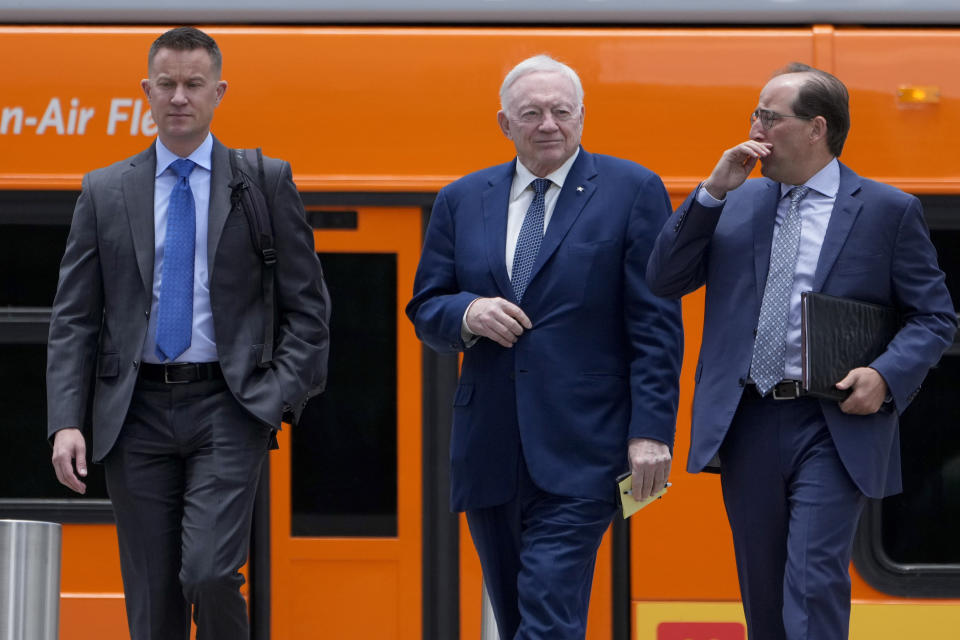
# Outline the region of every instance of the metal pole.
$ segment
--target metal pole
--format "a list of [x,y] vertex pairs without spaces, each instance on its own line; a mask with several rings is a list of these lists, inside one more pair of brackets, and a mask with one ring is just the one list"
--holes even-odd
[[0,520],[0,640],[57,640],[58,634],[60,586],[61,526],[57,523],[10,520]]
[[482,607],[481,630],[481,640],[500,640],[500,638],[492,605],[485,583],[482,583]]

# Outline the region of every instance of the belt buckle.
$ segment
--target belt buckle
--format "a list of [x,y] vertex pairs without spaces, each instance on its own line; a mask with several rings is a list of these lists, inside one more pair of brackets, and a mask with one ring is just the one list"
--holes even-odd
[[188,379],[178,380],[170,380],[170,370],[182,370],[189,366],[193,366],[195,373],[194,380],[197,380],[199,371],[197,363],[178,363],[174,364],[164,364],[164,382],[167,384],[183,384],[192,382],[193,380]]
[[796,380],[785,380],[775,384],[771,391],[773,400],[791,400],[801,397],[800,382]]

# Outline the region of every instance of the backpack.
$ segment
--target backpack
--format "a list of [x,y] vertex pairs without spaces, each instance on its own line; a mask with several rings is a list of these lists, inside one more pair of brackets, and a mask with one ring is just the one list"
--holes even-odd
[[[247,220],[253,246],[260,255],[263,266],[261,273],[261,286],[263,306],[265,314],[263,348],[258,361],[258,367],[271,368],[275,343],[275,329],[279,320],[274,290],[275,274],[274,268],[277,261],[277,252],[274,246],[271,203],[267,195],[263,156],[260,148],[252,149],[229,149],[232,178],[230,183],[232,208],[240,207]],[[284,421],[295,424],[306,401],[325,390],[325,381],[307,392],[299,409],[291,408],[284,413]]]
[[[271,366],[275,339],[274,330],[277,319],[277,313],[274,295],[274,268],[277,258],[274,242],[270,203],[266,195],[264,166],[261,148],[252,149],[230,149],[230,160],[232,179],[230,183],[232,208],[240,208],[247,219],[252,245],[260,254],[263,266],[261,273],[261,286],[263,306],[265,313],[263,348],[257,364],[263,369]],[[252,177],[255,168],[256,179]]]

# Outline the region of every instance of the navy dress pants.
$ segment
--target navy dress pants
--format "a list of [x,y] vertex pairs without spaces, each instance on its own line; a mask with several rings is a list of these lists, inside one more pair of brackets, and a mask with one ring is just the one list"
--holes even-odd
[[844,467],[829,432],[818,401],[809,397],[790,400],[759,399],[753,391],[746,391],[720,450],[721,479],[724,501],[733,536],[741,594],[750,640],[842,640],[848,637],[850,606],[850,584],[849,569],[854,535],[865,500]]
[[507,504],[466,511],[468,525],[483,568],[484,578],[494,611],[501,640],[581,640],[585,635],[588,608],[597,549],[615,511],[613,502],[559,496],[548,493],[535,486],[521,457],[517,495]]

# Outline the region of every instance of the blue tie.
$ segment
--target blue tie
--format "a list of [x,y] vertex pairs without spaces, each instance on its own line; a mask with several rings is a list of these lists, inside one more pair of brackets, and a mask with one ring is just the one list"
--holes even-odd
[[537,178],[532,183],[535,195],[525,215],[517,241],[511,275],[511,282],[517,302],[521,301],[530,279],[534,263],[541,245],[543,236],[545,212],[545,194],[552,181],[545,178]]
[[791,202],[787,213],[783,220],[773,241],[769,270],[762,301],[750,372],[751,377],[761,395],[765,395],[783,377],[785,366],[785,356],[787,319],[795,274],[802,227],[802,221],[799,211],[800,202],[810,189],[805,186],[798,186],[790,191]]
[[170,197],[167,212],[167,226],[161,270],[161,282],[158,306],[156,353],[160,359],[174,360],[190,346],[192,337],[195,245],[195,204],[188,177],[196,165],[192,160],[178,159],[169,166],[176,172],[178,178]]

